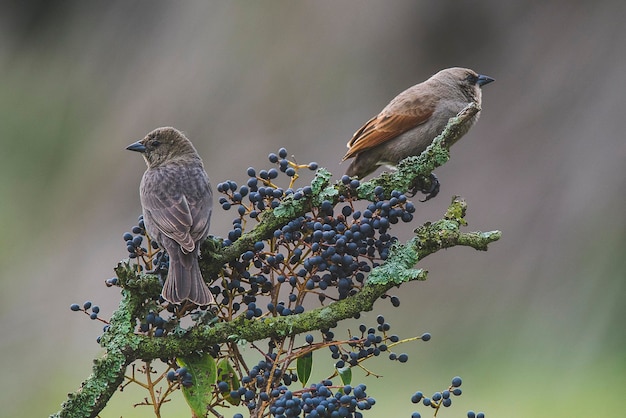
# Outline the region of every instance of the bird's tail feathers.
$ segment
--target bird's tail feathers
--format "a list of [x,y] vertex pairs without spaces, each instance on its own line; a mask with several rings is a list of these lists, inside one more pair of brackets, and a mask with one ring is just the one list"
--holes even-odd
[[187,254],[180,251],[176,254],[170,256],[168,275],[162,293],[163,298],[172,303],[176,304],[180,304],[187,300],[194,303],[199,306],[205,306],[216,302],[207,285],[203,279],[199,268],[197,250]]

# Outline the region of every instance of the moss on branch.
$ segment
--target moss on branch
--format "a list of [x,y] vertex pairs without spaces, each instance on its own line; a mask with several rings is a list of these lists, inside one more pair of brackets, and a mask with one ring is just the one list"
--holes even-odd
[[392,249],[389,257],[384,264],[372,270],[368,278],[368,283],[386,284],[391,282],[397,284],[425,277],[422,270],[413,269],[416,263],[428,255],[443,249],[455,246],[468,246],[478,250],[486,251],[489,243],[499,240],[501,236],[501,231],[479,232],[461,232],[460,228],[466,225],[465,216],[467,205],[463,199],[455,196],[447,210],[444,218],[434,223],[426,223],[414,231],[416,236],[404,244],[396,244]]
[[382,186],[385,190],[388,197],[393,190],[405,192],[413,188],[418,181],[427,190],[431,180],[427,178],[436,168],[446,163],[450,157],[450,149],[463,135],[463,126],[482,109],[475,103],[469,103],[457,116],[450,119],[444,131],[436,137],[428,148],[418,156],[411,156],[401,161],[395,171],[384,172],[379,176],[367,182],[363,182],[358,189],[358,197],[362,199],[373,200],[375,195],[373,190],[378,186]]
[[[297,200],[290,196],[284,199],[278,207],[264,215],[259,223],[251,231],[244,234],[229,247],[221,248],[211,239],[207,240],[202,248],[203,257],[201,265],[205,279],[210,282],[215,280],[223,265],[238,259],[241,254],[253,248],[255,242],[270,238],[275,230],[280,228],[297,217],[302,216],[315,207],[319,207],[324,200],[328,200],[334,205],[340,201],[340,197],[350,193],[346,185],[339,181],[331,184],[331,173],[321,167],[317,172],[311,184],[314,193]],[[450,147],[462,137],[463,127],[481,108],[476,104],[471,102],[455,117],[451,118],[444,130],[420,156],[409,157],[399,163],[397,171],[385,172],[367,182],[362,182],[357,191],[357,196],[361,199],[372,201],[375,199],[374,189],[381,185],[385,191],[385,196],[389,197],[394,190],[404,192],[411,190],[418,181],[425,187],[430,186],[429,174],[435,169],[448,161]]]
[[[157,276],[137,273],[134,267],[127,263],[120,263],[116,269],[122,291],[122,299],[110,322],[110,329],[102,336],[101,343],[106,353],[94,362],[93,372],[76,392],[70,394],[55,417],[96,417],[123,381],[126,367],[136,360],[182,357],[214,345],[237,341],[251,342],[270,338],[279,339],[315,330],[333,328],[341,321],[373,309],[375,302],[390,289],[408,281],[426,279],[426,271],[415,268],[416,262],[441,249],[459,245],[486,251],[488,244],[500,239],[500,231],[461,233],[467,206],[463,200],[455,197],[442,219],[433,223],[426,223],[415,230],[415,237],[403,244],[394,244],[385,263],[373,269],[360,291],[346,298],[300,314],[248,320],[241,315],[233,321],[210,324],[198,324],[186,330],[180,329],[158,338],[134,334],[145,301],[159,294],[161,285]],[[359,198],[374,201],[374,188],[382,186],[389,197],[394,190],[405,192],[413,187],[419,179],[425,183],[432,170],[448,161],[450,146],[460,139],[461,126],[480,110],[476,105],[470,105],[449,122],[445,130],[422,155],[401,161],[396,172],[386,172],[368,182],[363,182],[355,192],[339,181],[331,185],[331,175],[326,169],[319,169],[311,185],[312,192],[298,200],[288,195],[274,211],[264,213],[259,223],[225,249],[217,239],[209,239],[203,244],[201,266],[205,279],[211,283],[217,278],[224,265],[236,261],[257,242],[270,238],[274,231],[321,205],[326,200],[337,205],[342,196],[357,193]]]

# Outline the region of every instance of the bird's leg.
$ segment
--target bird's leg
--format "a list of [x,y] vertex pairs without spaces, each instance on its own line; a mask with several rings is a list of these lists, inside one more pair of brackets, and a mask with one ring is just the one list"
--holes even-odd
[[437,177],[434,173],[431,173],[428,179],[418,178],[414,183],[410,189],[411,197],[415,196],[418,191],[422,193],[427,195],[421,202],[427,201],[435,197],[439,193],[440,189],[440,183]]
[[426,194],[425,200],[420,200],[423,202],[427,201],[435,197],[436,197],[440,190],[440,183],[437,177],[434,173],[431,173],[429,177],[430,181],[430,188],[421,190],[422,193]]
[[159,251],[152,262],[153,268],[152,270],[147,270],[143,273],[147,274],[151,274],[158,275],[163,285],[164,281],[164,278],[167,274],[169,261],[169,257],[165,251]]

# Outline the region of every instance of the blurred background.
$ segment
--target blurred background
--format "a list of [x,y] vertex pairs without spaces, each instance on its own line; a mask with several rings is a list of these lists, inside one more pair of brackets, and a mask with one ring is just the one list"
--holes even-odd
[[[467,198],[469,230],[503,230],[503,238],[484,253],[457,247],[430,257],[419,264],[430,271],[429,281],[402,286],[398,310],[383,301],[360,320],[371,324],[381,312],[403,338],[431,331],[431,342],[406,344],[398,350],[410,354],[407,366],[383,360],[370,366],[385,378],[367,378],[355,371],[354,382],[364,382],[378,402],[370,416],[409,416],[415,408],[408,398],[418,389],[430,394],[447,386],[454,375],[463,376],[464,395],[438,417],[462,417],[468,409],[485,411],[488,417],[617,417],[625,411],[626,217],[626,143],[624,129],[626,86],[626,3],[619,1],[381,1],[150,2],[12,1],[0,4],[0,231],[0,344],[2,416],[45,416],[58,410],[61,403],[91,371],[91,360],[103,352],[95,341],[103,325],[69,309],[69,304],[92,300],[105,318],[118,306],[119,291],[103,286],[118,261],[127,255],[122,237],[140,215],[138,185],[145,166],[140,157],[124,148],[158,126],[172,125],[186,132],[196,146],[214,183],[228,179],[245,182],[247,167],[270,168],[266,155],[283,146],[301,162],[316,161],[339,177],[348,165],[339,163],[350,135],[401,91],[446,67],[464,65],[498,80],[484,88],[482,118],[453,149],[451,162],[437,171],[443,189],[437,199],[420,204],[411,228],[440,218],[454,194]],[[120,400],[117,396],[101,417],[150,417],[150,407],[132,407],[144,394]],[[235,214],[216,210],[211,233],[224,237]],[[185,416],[187,409],[179,403],[167,416]]]

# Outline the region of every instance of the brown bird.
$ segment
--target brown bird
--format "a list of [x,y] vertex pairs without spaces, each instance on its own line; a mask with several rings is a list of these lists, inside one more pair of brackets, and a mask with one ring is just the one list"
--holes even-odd
[[200,244],[208,235],[212,206],[212,189],[201,159],[190,141],[179,131],[170,127],[163,127],[150,132],[145,138],[128,146],[126,149],[142,153],[148,167],[143,176],[140,187],[140,195],[146,232],[169,256],[169,266],[167,278],[162,293],[163,298],[172,303],[178,304],[188,300],[200,306],[214,303],[214,298],[202,277],[198,262]]
[[[397,96],[376,116],[371,119],[355,133],[347,145],[349,149],[342,161],[350,158],[354,158],[346,172],[347,176],[362,178],[373,172],[381,165],[396,166],[403,158],[421,154],[431,143],[434,138],[442,132],[450,118],[455,116],[471,102],[481,105],[481,87],[493,81],[491,77],[480,75],[470,69],[462,68],[449,68],[440,71],[427,80],[404,91]],[[478,118],[478,113],[472,120],[465,125],[465,133]]]

